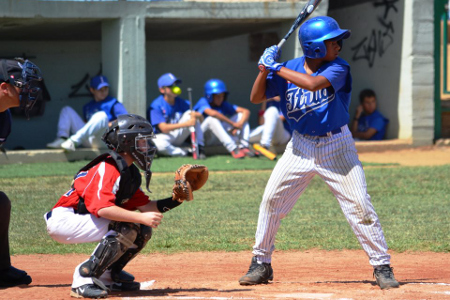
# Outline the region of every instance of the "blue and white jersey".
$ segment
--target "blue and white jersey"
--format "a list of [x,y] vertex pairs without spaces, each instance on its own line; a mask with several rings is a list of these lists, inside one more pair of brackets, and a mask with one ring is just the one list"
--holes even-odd
[[189,101],[176,96],[174,105],[170,105],[164,98],[162,94],[160,96],[153,100],[147,112],[147,118],[153,127],[156,133],[160,133],[157,125],[161,123],[174,124],[179,123],[180,120],[183,114],[190,109]]
[[204,97],[202,97],[196,104],[193,109],[196,111],[202,113],[205,117],[208,116],[204,113],[205,109],[213,109],[228,117],[230,117],[236,114],[236,109],[237,111],[238,106],[230,103],[227,101],[223,101],[221,105],[222,106],[216,107],[211,106],[208,100]]
[[[349,107],[351,96],[352,84],[352,80],[350,72],[350,67],[346,61],[340,58],[336,59],[321,66],[318,71],[309,75],[316,76],[324,76],[331,84],[331,86],[315,92],[300,88],[275,74],[270,73],[267,78],[266,95],[268,99],[279,95],[281,99],[280,102],[280,108],[291,128],[301,134],[306,134],[314,136],[322,135],[339,128],[347,124],[349,119]],[[283,65],[292,70],[306,74],[304,67],[305,60],[304,56],[283,63]]]
[[386,131],[387,124],[389,123],[389,120],[382,115],[378,110],[375,110],[372,114],[368,115],[362,114],[359,119],[358,124],[358,131],[362,132],[366,132],[369,128],[373,128],[377,130],[377,132],[368,140],[381,140],[384,138]]
[[107,114],[109,121],[116,120],[118,116],[123,114],[127,114],[126,108],[115,98],[108,96],[102,101],[97,102],[93,98],[90,102],[83,106],[83,115],[86,122],[92,117],[92,115],[99,111],[103,111]]
[[12,124],[12,120],[11,115],[9,109],[5,111],[0,113],[0,146],[6,141],[11,131]]

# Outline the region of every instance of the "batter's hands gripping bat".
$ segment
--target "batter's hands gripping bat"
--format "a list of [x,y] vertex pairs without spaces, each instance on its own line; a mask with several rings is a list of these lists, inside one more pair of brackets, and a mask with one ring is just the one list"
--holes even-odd
[[[300,13],[295,20],[293,24],[288,32],[281,41],[280,41],[277,46],[279,51],[281,48],[293,32],[310,16],[317,7],[321,1],[322,0],[308,0],[306,4],[303,8]],[[259,65],[259,69],[264,72],[265,68],[263,65]]]
[[[194,126],[190,126],[189,129],[191,133],[191,139],[192,155],[194,160],[197,160],[199,156],[198,142],[196,136],[195,128]],[[189,87],[187,88],[190,106],[190,110],[192,114],[193,111],[192,96],[192,88]]]

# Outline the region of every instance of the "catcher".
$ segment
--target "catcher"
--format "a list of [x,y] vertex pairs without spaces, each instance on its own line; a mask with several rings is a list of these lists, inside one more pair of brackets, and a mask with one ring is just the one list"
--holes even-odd
[[184,165],[176,171],[173,191],[170,197],[156,201],[151,201],[140,188],[141,184],[141,175],[136,165],[145,172],[147,191],[151,178],[151,165],[156,149],[152,141],[154,136],[152,127],[146,119],[136,115],[126,114],[118,117],[105,132],[102,139],[112,151],[101,155],[81,169],[75,176],[71,188],[61,197],[52,210],[44,215],[49,235],[58,242],[69,244],[75,243],[100,242],[89,259],[78,265],[75,269],[70,295],[74,298],[106,298],[109,291],[134,291],[140,289],[140,283],[135,281],[135,277],[122,269],[143,249],[152,236],[152,228],[157,228],[161,223],[164,213],[178,206],[185,200],[189,201],[193,199],[192,192],[201,188],[208,180],[208,171],[205,166],[195,165]]

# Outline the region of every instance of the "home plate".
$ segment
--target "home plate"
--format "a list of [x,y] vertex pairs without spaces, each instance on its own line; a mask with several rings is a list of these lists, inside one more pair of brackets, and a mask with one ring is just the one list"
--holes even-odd
[[327,293],[293,293],[289,294],[277,294],[276,296],[277,298],[281,298],[308,299],[323,299],[330,298],[335,294]]
[[154,285],[155,281],[156,280],[152,280],[150,281],[141,282],[140,285],[140,289],[143,290],[148,290]]

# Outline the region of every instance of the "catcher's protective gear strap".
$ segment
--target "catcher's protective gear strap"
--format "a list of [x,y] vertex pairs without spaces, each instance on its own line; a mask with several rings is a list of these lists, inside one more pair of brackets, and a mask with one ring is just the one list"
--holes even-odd
[[[137,167],[133,164],[129,167],[126,162],[121,155],[113,151],[109,151],[108,153],[104,153],[100,155],[94,159],[89,163],[80,169],[75,176],[73,181],[74,182],[80,172],[87,171],[96,165],[105,160],[109,155],[113,158],[120,173],[120,178],[119,188],[116,193],[115,205],[121,206],[124,201],[129,199],[134,195],[141,185],[142,180],[141,175]],[[77,214],[86,214],[90,213],[86,208],[84,204],[84,199],[80,198],[79,203],[77,210]],[[73,182],[72,186],[73,189]]]
[[134,243],[138,247],[134,248],[130,248],[115,262],[110,266],[111,272],[111,277],[114,282],[120,282],[119,275],[121,271],[129,261],[131,261],[145,246],[152,236],[152,228],[148,226],[140,224],[140,230]]
[[158,210],[162,213],[164,213],[180,205],[183,202],[179,202],[171,199],[173,198],[171,197],[168,198],[159,200],[156,202]]
[[109,267],[121,257],[134,243],[140,230],[137,224],[132,223],[118,222],[117,223],[114,229],[109,235],[105,236],[94,251],[94,252],[87,262],[83,263],[80,267],[79,271],[81,276],[86,277],[94,277],[99,278],[106,270]]

